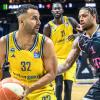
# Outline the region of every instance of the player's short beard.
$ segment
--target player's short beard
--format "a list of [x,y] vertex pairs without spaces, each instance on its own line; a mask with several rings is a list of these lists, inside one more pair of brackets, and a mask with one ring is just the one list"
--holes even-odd
[[56,14],[52,15],[57,19],[58,19],[63,15],[56,16]]
[[86,31],[92,28],[93,26],[93,24],[90,25],[82,29],[84,30],[85,31]]

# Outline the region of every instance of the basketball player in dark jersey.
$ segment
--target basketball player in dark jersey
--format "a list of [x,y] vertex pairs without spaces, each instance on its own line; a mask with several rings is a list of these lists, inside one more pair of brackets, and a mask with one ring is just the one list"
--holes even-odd
[[[97,74],[99,78],[100,76],[100,50],[99,52],[100,48],[100,28],[98,24],[97,23],[97,13],[95,8],[89,7],[82,7],[79,12],[79,17],[80,23],[84,31],[84,33],[82,35],[75,39],[74,44],[73,42],[73,47],[68,56],[64,64],[63,65],[59,65],[58,69],[58,73],[64,72],[65,71],[70,68],[78,56],[80,51],[82,50],[83,51],[87,53],[88,57],[89,60],[92,65],[95,69],[96,70],[96,74]],[[85,96],[83,100],[100,100],[100,77],[99,79],[89,90]]]

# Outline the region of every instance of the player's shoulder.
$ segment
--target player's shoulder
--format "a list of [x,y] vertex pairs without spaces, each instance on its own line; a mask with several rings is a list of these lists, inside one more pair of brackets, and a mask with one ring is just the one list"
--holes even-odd
[[6,34],[4,37],[3,35],[0,39],[0,45],[6,43]]
[[5,35],[0,38],[0,44],[6,44],[7,38],[8,36],[12,34],[12,32],[10,33]]
[[45,41],[48,43],[53,41],[49,38],[50,37],[45,36]]
[[45,44],[48,45],[53,44],[52,40],[50,38],[46,36],[45,37]]
[[3,55],[7,54],[6,53],[6,36],[2,36],[0,39],[0,56]]
[[100,28],[98,29],[97,30],[93,35],[93,38],[98,38],[99,37],[100,39]]
[[97,32],[100,33],[100,27]]
[[44,26],[45,27],[49,27],[50,25],[53,21],[51,20],[47,22]]
[[73,17],[68,17],[69,21],[75,21],[77,20]]
[[44,28],[48,28],[50,26],[49,23],[46,23],[44,26]]

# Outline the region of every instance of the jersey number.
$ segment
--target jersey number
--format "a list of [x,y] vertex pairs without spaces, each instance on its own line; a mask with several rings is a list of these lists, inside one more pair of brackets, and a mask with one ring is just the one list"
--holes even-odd
[[30,69],[31,63],[29,62],[22,61],[21,64],[22,67],[21,68],[22,71],[32,71]]
[[65,31],[63,29],[61,32],[61,37],[64,37],[65,35]]

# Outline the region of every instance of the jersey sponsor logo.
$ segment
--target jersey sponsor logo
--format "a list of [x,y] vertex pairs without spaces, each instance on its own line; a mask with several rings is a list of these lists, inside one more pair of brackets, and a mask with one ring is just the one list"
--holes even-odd
[[69,25],[69,23],[67,22],[65,24],[67,28]]
[[15,58],[14,52],[15,54],[15,48],[11,48],[10,47],[11,57]]
[[18,77],[22,79],[32,80],[36,80],[41,78],[43,76],[39,75],[25,75],[18,73],[13,72],[13,75],[16,77]]
[[40,51],[36,51],[38,50],[34,51],[34,58],[40,58]]
[[100,68],[100,57],[96,58],[92,58],[94,59],[92,60],[94,64],[94,65],[96,68]]
[[13,54],[10,56],[13,58],[15,58],[15,55]]
[[82,72],[82,74],[89,73],[90,73],[88,69],[86,67]]
[[51,28],[52,31],[56,31],[57,27],[56,25]]
[[15,52],[15,48],[10,48],[11,53],[12,52]]

